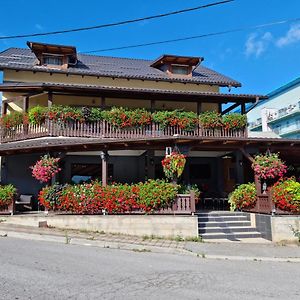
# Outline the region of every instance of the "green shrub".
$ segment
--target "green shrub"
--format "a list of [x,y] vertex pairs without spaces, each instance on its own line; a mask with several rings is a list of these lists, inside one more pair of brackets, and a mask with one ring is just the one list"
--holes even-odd
[[160,125],[162,129],[167,127],[168,126],[177,126],[181,129],[188,131],[194,130],[196,126],[198,123],[198,117],[196,113],[177,110],[173,110],[171,111],[157,111],[152,114],[153,121],[159,124],[161,124]]
[[12,112],[9,114],[3,115],[1,118],[1,122],[0,122],[2,126],[8,129],[10,129],[23,124],[25,119],[26,115],[21,112],[14,111],[16,112]]
[[278,208],[285,211],[298,212],[300,212],[300,183],[296,181],[294,177],[291,177],[293,178],[279,180],[272,188],[271,195],[272,193],[272,199],[276,206]]
[[246,127],[247,123],[247,116],[245,115],[240,114],[236,113],[230,113],[232,114],[227,114],[223,116],[222,120],[223,126],[227,129],[243,129]]
[[223,124],[222,123],[222,118],[221,114],[215,111],[208,111],[201,113],[199,116],[199,121],[203,128],[212,129],[217,128],[221,128]]
[[246,184],[242,184],[235,189],[229,196],[230,209],[233,211],[237,209],[251,208],[255,205],[257,198],[257,193],[256,188],[254,183],[248,183]]
[[158,210],[164,208],[170,207],[175,198],[178,191],[178,186],[174,185],[163,180],[154,180],[150,179],[144,183],[140,183],[136,185],[137,191],[137,202],[141,208],[147,211],[151,211]]
[[47,112],[47,107],[37,106],[35,106],[29,110],[28,117],[29,115],[29,121],[31,124],[35,124],[35,125],[44,123],[45,121],[46,116]]
[[9,185],[0,186],[0,209],[4,209],[8,207],[13,201],[17,193],[17,189],[11,184],[7,184]]

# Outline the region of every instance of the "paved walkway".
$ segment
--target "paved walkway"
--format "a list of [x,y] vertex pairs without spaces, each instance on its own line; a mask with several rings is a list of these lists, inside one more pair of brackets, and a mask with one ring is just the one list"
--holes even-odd
[[160,239],[155,237],[143,237],[115,234],[107,234],[96,232],[87,232],[75,230],[62,230],[54,228],[42,228],[30,227],[8,224],[0,223],[0,238],[11,237],[32,240],[50,241],[62,243],[100,247],[145,252],[163,252],[186,255],[193,255],[204,258],[218,259],[241,260],[281,261],[300,262],[300,247],[296,245],[282,246],[271,243],[262,244],[253,242],[249,244],[237,242],[227,243],[206,243],[164,239]]

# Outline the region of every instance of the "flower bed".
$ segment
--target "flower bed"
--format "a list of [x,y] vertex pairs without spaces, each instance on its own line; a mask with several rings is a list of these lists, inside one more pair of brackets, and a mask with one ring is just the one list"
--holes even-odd
[[229,196],[230,209],[233,211],[237,209],[247,209],[252,208],[255,204],[257,200],[257,194],[256,188],[254,183],[249,183],[245,184],[242,184],[235,189]]
[[272,188],[271,192],[272,200],[275,204],[276,208],[280,209],[281,210],[296,213],[300,213],[300,183],[295,180],[295,178],[290,178],[288,179],[282,179],[277,182]]
[[13,205],[13,202],[17,192],[17,189],[11,184],[8,185],[0,186],[0,212],[8,212],[9,208]]
[[147,182],[130,185],[126,184],[115,184],[104,187],[98,182],[73,185],[58,186],[57,184],[50,187],[46,187],[41,190],[39,194],[39,203],[50,210],[57,210],[79,214],[102,214],[102,210],[112,214],[123,213],[132,211],[153,212],[165,208],[171,207],[177,193],[177,186],[166,182],[162,180],[148,180]]

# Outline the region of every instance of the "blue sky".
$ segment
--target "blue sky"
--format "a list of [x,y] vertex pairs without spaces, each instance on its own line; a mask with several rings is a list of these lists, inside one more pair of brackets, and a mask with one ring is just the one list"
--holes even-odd
[[[242,93],[266,93],[300,76],[300,22],[230,34],[224,36],[220,36],[141,48],[104,52],[99,54],[104,55],[153,59],[164,53],[199,56],[204,56],[204,65],[230,76],[242,82],[243,87],[238,90]],[[45,37],[33,38],[33,41],[68,44],[77,46],[78,51],[85,51],[182,37],[202,34],[270,22],[276,20],[295,18],[300,18],[300,0],[237,0],[232,3],[175,16],[118,27],[75,33]],[[48,4],[37,0],[17,0],[13,1],[1,1],[0,36],[48,31],[99,24],[146,16],[213,2],[216,0],[192,0],[188,1],[178,0],[153,0],[149,1],[133,0],[122,1],[118,0],[102,1],[96,0],[74,1],[51,0]],[[10,47],[26,47],[27,38],[16,40],[0,40],[0,51]]]

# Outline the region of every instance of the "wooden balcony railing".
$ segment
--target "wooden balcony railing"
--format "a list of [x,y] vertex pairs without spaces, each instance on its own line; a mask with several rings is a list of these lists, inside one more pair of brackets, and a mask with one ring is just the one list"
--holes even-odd
[[29,124],[16,126],[12,128],[0,128],[0,142],[2,143],[36,138],[41,137],[79,137],[102,138],[129,139],[153,137],[167,137],[179,135],[182,136],[207,137],[241,138],[247,137],[247,129],[207,129],[197,125],[194,130],[188,131],[182,129],[176,126],[169,126],[164,128],[159,124],[153,123],[149,125],[137,128],[116,128],[106,121],[99,121],[88,123],[75,122],[65,123],[47,120],[45,123],[37,125]]

